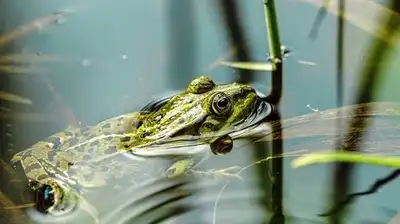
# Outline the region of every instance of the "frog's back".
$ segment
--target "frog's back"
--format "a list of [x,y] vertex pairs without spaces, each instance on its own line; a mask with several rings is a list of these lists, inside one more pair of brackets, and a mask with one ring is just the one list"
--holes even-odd
[[134,136],[136,131],[135,128],[138,113],[131,113],[129,114],[123,115],[106,120],[90,127],[81,128],[72,138],[60,145],[58,150],[65,153],[74,154],[82,159],[85,155],[93,157],[100,156],[122,150],[126,149],[122,147],[124,141],[133,140],[130,136]]
[[[37,157],[41,159],[44,157],[43,153],[48,153],[53,150],[57,148],[57,146],[66,141],[68,141],[74,136],[78,135],[79,131],[80,133],[80,128],[78,128],[73,126],[69,126],[63,131],[59,132],[52,135],[46,139],[38,142],[33,145],[27,149],[17,153],[12,157],[11,162],[13,164],[19,162],[24,159],[28,156],[33,156]],[[35,153],[37,152],[42,152],[41,154]]]
[[82,128],[70,127],[63,131],[56,133],[44,140],[38,142],[27,149],[14,155],[10,162],[14,164],[20,162],[26,173],[28,178],[38,181],[58,172],[68,172],[71,165],[78,162],[90,160],[106,154],[115,152],[120,149],[118,146],[121,142],[121,136],[125,133],[132,133],[134,130],[134,123],[137,117],[137,112],[128,114],[108,119],[96,125]]

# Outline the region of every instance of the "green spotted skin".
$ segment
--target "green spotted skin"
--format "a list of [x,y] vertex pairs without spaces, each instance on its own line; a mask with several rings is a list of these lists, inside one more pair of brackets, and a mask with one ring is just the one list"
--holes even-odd
[[[137,117],[138,113],[131,113],[106,120],[94,126],[82,128],[69,128],[64,131],[55,134],[46,139],[35,144],[29,148],[15,155],[12,159],[12,163],[20,162],[29,180],[33,180],[40,183],[45,183],[50,178],[58,178],[71,184],[78,184],[73,179],[77,180],[80,186],[87,187],[98,186],[104,184],[104,173],[99,172],[86,174],[79,172],[69,173],[70,166],[80,161],[86,161],[106,155],[114,153],[120,150],[124,150],[123,143],[128,139],[130,139],[134,131],[133,122]],[[75,178],[69,178],[72,174]]]

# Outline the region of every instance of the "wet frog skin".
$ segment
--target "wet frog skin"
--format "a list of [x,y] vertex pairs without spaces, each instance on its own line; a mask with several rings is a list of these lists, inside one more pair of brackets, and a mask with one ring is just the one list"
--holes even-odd
[[[23,151],[15,154],[11,161],[13,164],[20,163],[29,181],[34,189],[44,191],[46,197],[51,197],[53,204],[50,209],[62,210],[69,192],[81,188],[87,188],[101,186],[107,183],[107,178],[113,165],[106,166],[95,172],[86,172],[82,169],[70,169],[75,165],[98,160],[109,155],[119,152],[131,152],[137,150],[144,150],[154,144],[161,144],[164,140],[182,136],[200,136],[225,130],[246,119],[253,111],[256,105],[257,97],[255,90],[249,85],[236,83],[220,85],[216,85],[209,77],[201,76],[192,81],[184,92],[176,95],[156,107],[136,113],[131,113],[109,119],[93,126],[82,128],[76,128],[70,127],[63,131],[55,134]],[[209,144],[216,154],[232,149],[232,139],[226,135],[206,140],[201,144]]]

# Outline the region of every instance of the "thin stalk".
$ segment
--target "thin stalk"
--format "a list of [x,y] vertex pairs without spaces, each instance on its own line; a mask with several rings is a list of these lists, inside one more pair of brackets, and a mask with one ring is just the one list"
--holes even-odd
[[267,33],[269,48],[269,53],[273,63],[276,65],[276,70],[272,72],[272,88],[270,93],[267,98],[268,102],[278,105],[282,94],[282,60],[281,45],[279,31],[278,21],[275,6],[274,0],[264,0],[264,8],[265,18]]
[[[337,103],[337,107],[342,107],[343,103],[343,79],[344,57],[343,51],[344,47],[344,19],[340,16],[338,16],[337,19],[338,28],[337,31],[337,62],[336,60],[337,66],[337,93],[336,97]],[[345,9],[345,4],[344,0],[340,0],[338,8],[340,13],[344,13]]]
[[[269,49],[269,53],[273,63],[276,65],[276,70],[271,72],[272,88],[270,93],[267,98],[267,101],[273,105],[274,109],[274,119],[278,125],[272,127],[272,131],[278,135],[283,136],[281,124],[281,119],[279,105],[282,93],[282,57],[278,21],[274,0],[264,0],[264,9]],[[283,206],[283,158],[277,158],[271,162],[269,171],[271,190],[271,205],[273,214],[268,223],[284,223]],[[272,141],[272,156],[282,155],[283,151],[283,145],[282,138],[279,138]]]
[[270,55],[272,58],[276,58],[280,59],[282,58],[281,51],[281,47],[279,31],[277,15],[276,13],[274,0],[264,0],[264,7],[265,19],[267,30],[267,34],[269,46]]
[[[337,16],[337,50],[336,54],[337,58],[336,59],[337,74],[336,79],[337,77],[336,84],[336,101],[337,107],[342,107],[343,105],[343,101],[342,103],[343,97],[343,64],[344,60],[343,56],[344,56],[343,52],[344,38],[344,20],[341,16]],[[345,12],[345,4],[344,0],[339,0],[338,10],[341,14]],[[338,119],[336,124],[337,130],[337,134],[340,135],[340,133],[344,130],[340,130],[342,120]],[[344,179],[349,179],[350,181],[349,173],[343,171],[342,175],[344,175]],[[339,109],[337,116],[341,117],[340,111]],[[324,12],[326,16],[326,9]],[[325,2],[328,3],[328,1]]]

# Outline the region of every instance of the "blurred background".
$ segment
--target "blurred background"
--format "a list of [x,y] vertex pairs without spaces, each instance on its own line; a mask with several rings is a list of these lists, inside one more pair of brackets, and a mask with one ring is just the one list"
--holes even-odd
[[[70,125],[92,125],[110,117],[139,109],[152,100],[171,92],[183,90],[194,77],[204,74],[210,77],[217,83],[231,83],[235,72],[232,68],[216,65],[216,60],[231,59],[231,47],[227,38],[219,7],[215,1],[205,0],[200,1],[154,0],[139,1],[117,0],[52,1],[44,0],[28,1],[0,1],[0,33],[5,34],[25,24],[36,28],[11,40],[0,37],[0,55],[24,53],[39,56],[51,56],[49,60],[37,61],[28,66],[29,72],[22,72],[17,69],[0,65],[0,91],[8,92],[30,99],[31,103],[18,103],[1,100],[1,155],[7,163],[11,154],[24,149],[36,142]],[[321,19],[316,39],[309,38],[322,1],[316,0],[281,0],[276,3],[281,43],[294,52],[284,61],[283,76],[284,87],[280,106],[282,119],[333,108],[337,106],[336,63],[337,21],[336,14],[329,12]],[[343,87],[343,105],[353,104],[359,82],[359,71],[365,62],[367,50],[376,35],[370,31],[377,27],[384,7],[389,1],[380,0],[372,1],[348,0],[346,4],[351,20],[345,20]],[[331,165],[313,166],[296,170],[290,167],[291,158],[284,159],[284,212],[292,217],[292,223],[323,222],[323,218],[317,216],[326,205],[325,201],[330,193]],[[245,176],[245,181],[232,181],[226,189],[218,206],[218,223],[260,223],[263,211],[255,201],[258,191],[252,179],[255,174],[250,168]],[[400,200],[396,200],[400,182],[395,180],[375,194],[357,199],[345,223],[387,223],[400,207]],[[267,35],[262,1],[236,1],[253,61],[266,62],[268,54]],[[398,92],[400,56],[399,45],[393,44],[393,57],[385,64],[384,79],[375,101],[398,101]],[[352,191],[364,191],[375,181],[391,171],[387,168],[358,165],[353,182]],[[221,168],[235,165],[244,166],[253,162],[247,150],[234,150],[230,155],[211,159],[207,166]],[[212,223],[213,202],[222,184],[205,193],[209,198],[202,210],[178,223]],[[254,79],[251,84],[260,92],[268,94],[271,88],[270,72],[254,72]]]

